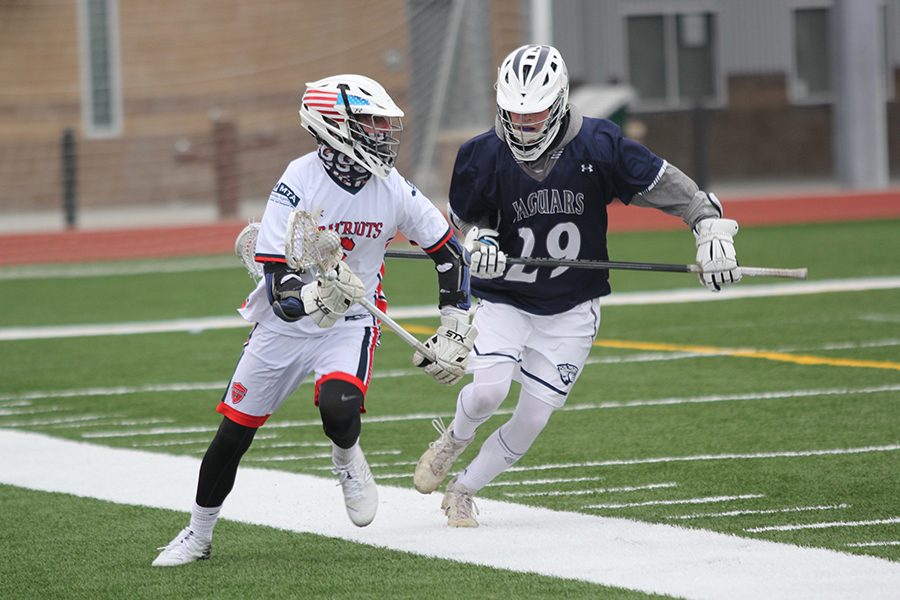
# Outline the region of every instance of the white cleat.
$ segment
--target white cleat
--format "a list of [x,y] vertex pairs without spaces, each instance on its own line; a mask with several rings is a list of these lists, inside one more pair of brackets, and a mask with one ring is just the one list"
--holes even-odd
[[374,520],[378,506],[378,493],[376,484],[362,450],[360,448],[358,453],[349,465],[334,465],[333,473],[338,475],[343,494],[348,515],[353,523],[361,528],[368,525]]
[[199,560],[209,559],[211,554],[211,540],[201,540],[190,528],[185,528],[166,546],[157,549],[162,550],[151,565],[157,567],[170,567],[184,565]]
[[458,482],[456,476],[447,484],[441,507],[448,519],[448,526],[472,528],[480,526],[475,516],[478,512],[474,500],[474,492]]
[[428,448],[419,459],[414,472],[414,486],[420,493],[427,494],[435,491],[446,477],[455,461],[472,441],[474,436],[467,440],[458,440],[452,436],[453,422],[445,429],[442,420],[438,418],[431,422],[440,435],[437,440],[430,443]]

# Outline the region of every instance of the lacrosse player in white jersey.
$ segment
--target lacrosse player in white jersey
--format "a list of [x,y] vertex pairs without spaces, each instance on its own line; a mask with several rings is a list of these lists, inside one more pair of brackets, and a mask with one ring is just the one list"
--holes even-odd
[[550,46],[526,45],[509,54],[498,69],[496,127],[462,144],[454,166],[449,197],[451,220],[465,237],[465,246],[471,253],[472,293],[480,299],[473,322],[480,332],[468,365],[475,378],[459,392],[454,421],[445,429],[439,419],[434,422],[440,434],[421,457],[414,472],[415,487],[424,494],[437,490],[454,462],[474,438],[476,428],[495,412],[507,395],[513,379],[522,382],[518,402],[510,419],[488,437],[473,461],[446,486],[442,504],[450,526],[477,527],[474,499],[476,493],[525,455],[554,412],[564,404],[582,369],[600,325],[600,298],[610,293],[608,271],[514,265],[506,269],[507,256],[609,261],[606,240],[608,204],[618,197],[623,203],[655,208],[681,217],[694,231],[701,282],[714,292],[741,279],[732,239],[738,223],[723,218],[722,207],[714,195],[703,192],[687,175],[624,135],[612,121],[584,117],[568,103],[568,76],[560,53]]
[[[371,378],[374,353],[380,338],[379,323],[356,302],[364,298],[383,310],[387,307],[381,284],[385,247],[399,232],[422,247],[436,263],[441,321],[438,331],[426,343],[434,361],[416,351],[413,362],[443,384],[455,384],[463,375],[476,331],[469,323],[469,277],[463,249],[438,209],[394,169],[403,114],[379,83],[360,75],[338,75],[307,84],[299,112],[301,124],[318,141],[318,150],[292,161],[273,189],[260,224],[255,260],[264,265],[264,276],[239,311],[254,326],[217,411],[224,417],[203,459],[190,522],[154,560],[153,566],[177,566],[209,557],[213,530],[221,508],[234,483],[238,464],[257,431],[309,374],[315,376],[314,399],[320,412],[326,436],[332,441],[334,473],[339,477],[346,509],[352,523],[363,528],[374,520],[378,504],[377,487],[359,443],[364,400]],[[317,216],[318,226],[339,233],[343,256],[332,278],[315,278],[313,273],[290,269],[285,254],[286,226],[291,212],[300,209]]]

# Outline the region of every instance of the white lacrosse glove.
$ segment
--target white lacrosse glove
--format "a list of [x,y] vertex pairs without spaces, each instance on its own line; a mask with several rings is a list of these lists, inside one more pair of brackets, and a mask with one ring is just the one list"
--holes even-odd
[[736,220],[709,218],[698,222],[693,229],[697,247],[696,261],[701,270],[698,276],[701,283],[711,291],[718,292],[726,285],[739,282],[742,277],[742,272],[737,260],[733,240],[739,229]]
[[340,262],[335,270],[336,274],[335,279],[321,279],[316,282],[305,285],[301,291],[301,298],[305,312],[320,328],[327,328],[332,326],[341,319],[350,307],[364,296],[365,290],[362,282],[346,263]]
[[433,362],[417,351],[413,354],[413,364],[421,368],[439,382],[448,385],[452,385],[458,382],[465,374],[468,355],[472,348],[477,334],[477,329],[468,323],[468,316],[466,312],[455,308],[446,307],[442,309],[441,325],[433,336],[423,343],[434,353],[437,362]]
[[464,247],[470,254],[470,268],[472,276],[477,278],[490,279],[502,277],[506,268],[507,258],[505,253],[499,249],[497,238],[500,232],[491,229],[472,227],[468,232],[464,240]]

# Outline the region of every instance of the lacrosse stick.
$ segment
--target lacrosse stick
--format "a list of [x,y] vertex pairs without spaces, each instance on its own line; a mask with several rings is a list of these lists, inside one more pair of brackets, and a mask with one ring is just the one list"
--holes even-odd
[[235,242],[235,253],[239,258],[254,282],[258,282],[264,276],[262,264],[255,262],[255,250],[260,224],[255,222],[250,222],[238,235]]
[[[333,280],[336,276],[335,270],[343,257],[340,237],[335,231],[320,228],[315,218],[307,211],[295,210],[289,215],[285,243],[285,255],[288,266],[295,269],[308,271],[318,278]],[[434,352],[425,345],[367,299],[362,297],[357,302],[371,314],[387,325],[406,343],[432,362],[437,362]]]
[[[702,273],[700,267],[695,264],[675,264],[611,261],[577,260],[520,257],[507,257],[507,263],[541,267],[567,267],[587,269],[608,269],[687,273]],[[757,277],[762,276],[798,279],[807,279],[808,268],[793,269],[781,268],[747,267],[741,266],[743,276]],[[429,256],[418,252],[388,250],[384,255],[388,258],[425,259]]]

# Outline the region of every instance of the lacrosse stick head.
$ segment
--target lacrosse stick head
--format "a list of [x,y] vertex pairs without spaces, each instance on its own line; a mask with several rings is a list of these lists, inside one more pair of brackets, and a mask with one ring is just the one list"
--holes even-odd
[[255,261],[256,245],[260,224],[255,222],[251,222],[244,227],[238,235],[235,241],[235,253],[239,258],[252,279],[257,283],[263,276],[263,266]]
[[297,210],[291,213],[288,220],[285,242],[285,255],[287,264],[290,268],[311,272],[317,276],[326,276],[334,272],[343,257],[343,252],[340,241],[340,236],[333,230],[320,228],[317,220],[310,212]]

